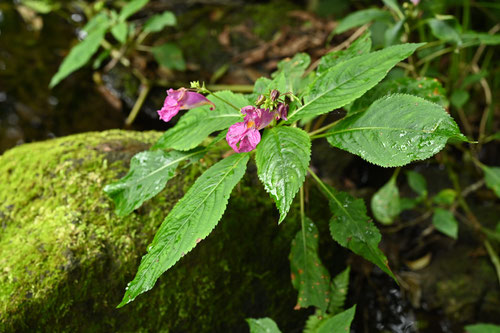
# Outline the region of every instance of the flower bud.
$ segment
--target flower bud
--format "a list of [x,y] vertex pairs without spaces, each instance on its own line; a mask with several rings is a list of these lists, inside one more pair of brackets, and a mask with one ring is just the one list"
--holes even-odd
[[277,100],[280,95],[279,91],[275,89],[271,91],[270,96],[271,101],[273,101],[273,102]]
[[259,95],[256,101],[255,100],[255,105],[258,106],[259,106],[264,103],[266,99],[264,95]]

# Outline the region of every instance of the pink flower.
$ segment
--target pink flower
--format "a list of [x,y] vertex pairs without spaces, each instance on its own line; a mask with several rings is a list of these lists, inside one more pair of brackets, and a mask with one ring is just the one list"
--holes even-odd
[[419,4],[420,0],[409,0],[416,6]]
[[157,111],[159,115],[160,119],[166,122],[170,121],[181,109],[186,110],[198,107],[204,105],[209,105],[213,106],[209,109],[212,109],[216,106],[204,96],[198,93],[189,91],[185,88],[181,88],[177,90],[169,89],[167,92],[167,96],[161,109]]
[[246,106],[241,109],[241,113],[245,115],[243,122],[239,122],[234,124],[230,127],[226,136],[226,140],[236,153],[247,152],[254,150],[261,139],[261,136],[259,130],[264,128],[269,125],[278,114],[276,111],[269,111],[269,109],[261,109],[254,106]]

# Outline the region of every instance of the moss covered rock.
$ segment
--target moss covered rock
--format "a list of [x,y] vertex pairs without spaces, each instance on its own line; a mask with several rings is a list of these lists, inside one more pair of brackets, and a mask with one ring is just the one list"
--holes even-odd
[[289,264],[287,259],[290,241],[297,226],[292,222],[277,226],[277,213],[254,176],[247,176],[235,189],[224,217],[211,235],[158,280],[155,288],[124,308],[116,309],[128,281],[133,278],[142,255],[167,213],[198,175],[211,162],[182,169],[162,193],[125,218],[118,218],[113,211],[113,204],[103,193],[103,187],[126,173],[130,158],[137,152],[147,149],[161,134],[154,132],[109,131],[100,133],[88,133],[17,147],[0,156],[0,326],[1,332],[22,331],[79,332],[151,331],[180,332],[247,331],[244,318],[272,316],[284,330],[299,326],[304,322],[304,315],[292,311],[296,297],[289,279]]

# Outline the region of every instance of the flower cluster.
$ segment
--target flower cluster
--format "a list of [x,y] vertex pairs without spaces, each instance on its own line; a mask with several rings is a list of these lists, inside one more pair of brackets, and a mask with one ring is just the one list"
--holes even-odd
[[[229,127],[226,137],[227,142],[233,149],[236,153],[247,152],[254,150],[261,139],[260,130],[268,126],[274,120],[282,119],[287,120],[287,116],[289,108],[285,101],[279,101],[280,93],[276,90],[272,90],[267,98],[261,94],[255,103],[256,107],[251,105],[243,107],[240,111],[244,116],[244,121],[236,123]],[[200,93],[194,92],[185,88],[181,88],[177,90],[169,89],[163,107],[157,111],[161,120],[167,122],[171,120],[181,109],[185,110],[190,109],[204,105],[211,105],[211,111],[215,106],[213,103]]]
[[186,110],[194,108],[205,105],[212,105],[211,110],[216,106],[204,96],[198,93],[189,91],[185,88],[181,88],[177,90],[169,89],[167,92],[168,95],[165,100],[162,108],[157,111],[159,115],[160,119],[166,122],[170,121],[181,109]]
[[261,95],[256,102],[257,106],[261,106],[263,104],[270,107],[259,108],[255,106],[246,106],[241,109],[241,113],[245,116],[243,122],[236,123],[229,127],[226,137],[227,142],[233,149],[236,153],[253,151],[261,139],[260,130],[266,127],[274,120],[282,119],[287,120],[287,117],[289,106],[282,102],[276,102],[279,96],[279,92],[273,89],[268,100],[263,96]]

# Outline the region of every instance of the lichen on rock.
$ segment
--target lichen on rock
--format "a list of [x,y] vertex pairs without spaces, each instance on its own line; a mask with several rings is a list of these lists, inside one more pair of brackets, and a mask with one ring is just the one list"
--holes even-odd
[[155,288],[124,308],[116,309],[127,282],[133,278],[141,257],[165,216],[201,171],[211,163],[209,157],[199,165],[180,170],[178,176],[170,180],[165,190],[127,217],[120,218],[115,215],[113,204],[102,191],[103,187],[126,174],[130,158],[136,153],[146,149],[162,134],[155,132],[132,132],[115,130],[98,133],[86,133],[17,147],[0,156],[0,268],[0,331],[100,332],[121,331],[169,331],[176,332],[233,331],[246,330],[246,317],[272,316],[284,329],[299,325],[305,318],[292,312],[295,294],[289,281],[288,254],[290,241],[296,229],[294,222],[277,227],[277,213],[254,176],[247,176],[235,189],[224,217],[212,234],[158,280]]

